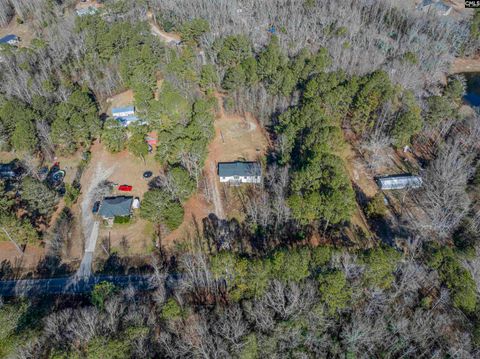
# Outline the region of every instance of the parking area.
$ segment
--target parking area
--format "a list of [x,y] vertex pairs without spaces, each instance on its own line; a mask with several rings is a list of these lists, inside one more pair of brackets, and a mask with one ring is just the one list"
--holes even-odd
[[[143,173],[150,170],[154,176],[160,174],[161,168],[152,155],[148,155],[144,161],[125,151],[113,154],[108,152],[101,143],[97,142],[91,147],[91,161],[82,178],[82,195],[79,201],[82,205],[83,232],[87,232],[93,220],[91,213],[93,201],[87,197],[91,197],[92,184],[98,183],[98,179],[109,181],[114,184],[114,189],[110,196],[118,196],[126,195],[141,198],[148,189],[148,180],[143,178]],[[99,231],[96,252],[103,252],[102,241],[108,237],[112,251],[121,247],[130,249],[125,254],[133,254],[144,253],[148,245],[149,235],[151,229],[149,223],[138,218],[138,210],[135,211],[132,221],[127,224],[116,224],[111,228],[101,225]],[[122,185],[131,186],[131,191],[125,192],[118,189]],[[90,217],[90,221],[84,221]]]

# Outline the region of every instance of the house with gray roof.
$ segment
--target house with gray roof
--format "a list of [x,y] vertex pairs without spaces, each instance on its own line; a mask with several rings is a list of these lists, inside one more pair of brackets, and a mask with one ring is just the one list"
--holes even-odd
[[218,163],[218,175],[221,183],[233,183],[237,184],[244,183],[261,183],[262,171],[260,164],[255,162],[245,162],[237,161],[235,162],[224,162]]
[[396,175],[390,176],[380,177],[376,178],[376,182],[381,190],[394,190],[399,189],[418,188],[422,186],[423,182],[422,178],[418,176],[410,175]]
[[119,196],[115,197],[108,197],[104,198],[100,206],[98,213],[99,216],[106,220],[113,219],[116,217],[129,217],[132,213],[132,209],[133,197],[129,196]]
[[452,9],[452,7],[444,2],[443,0],[422,0],[420,4],[417,6],[417,10],[425,12],[433,12],[439,15],[446,16],[447,16],[451,13]]

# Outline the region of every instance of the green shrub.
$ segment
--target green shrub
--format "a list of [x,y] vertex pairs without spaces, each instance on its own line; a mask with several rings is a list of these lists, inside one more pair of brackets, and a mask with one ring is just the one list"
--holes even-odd
[[301,249],[279,250],[273,254],[272,263],[272,276],[286,282],[291,281],[298,282],[306,278],[310,275],[309,267],[310,257],[310,252],[308,248],[299,248]]
[[440,279],[444,285],[449,288],[454,306],[462,310],[467,313],[471,313],[475,311],[477,303],[476,284],[470,272],[464,268],[451,248],[444,248],[435,251],[430,261],[430,266],[438,271]]
[[66,184],[65,187],[65,193],[64,197],[65,203],[68,207],[72,206],[77,200],[81,192],[79,186],[72,184]]
[[332,254],[332,248],[329,246],[318,246],[312,249],[311,250],[310,268],[314,269],[325,266],[330,262]]
[[116,216],[114,219],[114,223],[117,224],[125,224],[130,223],[131,219],[130,216]]
[[364,280],[368,286],[386,289],[390,287],[395,278],[393,273],[400,258],[400,254],[392,248],[388,247],[383,248],[379,247],[367,251],[363,256],[362,260],[365,265]]
[[384,202],[384,198],[383,194],[379,192],[370,200],[365,209],[365,211],[366,215],[370,218],[375,218],[384,217],[387,211],[387,208]]
[[241,350],[240,355],[240,359],[255,359],[259,358],[259,352],[257,340],[256,336],[254,333],[247,335],[244,340],[244,344]]
[[97,284],[94,288],[91,294],[91,298],[92,302],[97,308],[102,309],[104,308],[105,302],[105,301],[115,293],[116,289],[115,285],[109,282],[104,281]]
[[347,308],[351,297],[351,290],[348,285],[346,278],[345,273],[341,271],[334,271],[319,275],[319,291],[328,308],[328,312],[331,316],[338,311]]
[[411,52],[406,52],[403,56],[403,61],[413,65],[417,65],[418,63],[418,59],[415,53]]
[[223,103],[224,108],[227,113],[233,113],[235,110],[235,102],[233,98],[229,97],[225,97]]
[[161,311],[161,315],[163,319],[168,321],[170,320],[174,320],[181,319],[183,314],[182,308],[180,306],[173,298],[170,298],[165,304],[162,309]]
[[131,357],[130,355],[131,345],[129,340],[125,338],[117,339],[112,339],[104,337],[95,337],[88,343],[87,352],[88,353],[87,357],[90,359],[126,359]]
[[199,40],[202,35],[210,30],[210,26],[207,20],[201,19],[193,19],[183,23],[180,29],[180,32],[182,40],[190,44],[196,44]]

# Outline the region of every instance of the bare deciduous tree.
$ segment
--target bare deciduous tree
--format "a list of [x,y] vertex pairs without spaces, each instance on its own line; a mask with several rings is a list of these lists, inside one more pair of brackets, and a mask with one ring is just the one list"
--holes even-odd
[[435,159],[431,161],[423,176],[423,185],[421,191],[416,192],[415,199],[416,203],[422,208],[425,216],[417,216],[411,213],[409,218],[412,225],[426,239],[436,238],[444,239],[453,231],[470,209],[470,199],[466,191],[467,181],[473,173],[472,159],[472,153],[465,153],[457,140],[442,147]]

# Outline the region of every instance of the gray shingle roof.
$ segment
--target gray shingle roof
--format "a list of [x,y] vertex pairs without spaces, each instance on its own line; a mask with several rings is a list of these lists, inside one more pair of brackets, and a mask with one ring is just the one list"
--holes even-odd
[[112,218],[122,216],[129,216],[131,212],[132,203],[133,201],[133,197],[121,196],[117,197],[113,197],[105,198],[101,204],[99,211],[99,215],[105,218]]
[[242,162],[236,161],[238,162],[228,162],[218,163],[218,174],[220,177],[243,176],[261,176],[261,167],[258,163],[254,162]]

